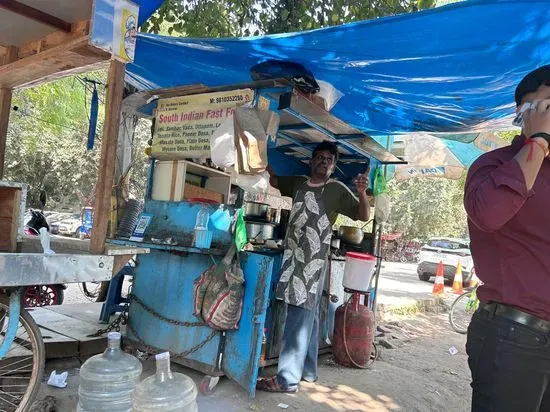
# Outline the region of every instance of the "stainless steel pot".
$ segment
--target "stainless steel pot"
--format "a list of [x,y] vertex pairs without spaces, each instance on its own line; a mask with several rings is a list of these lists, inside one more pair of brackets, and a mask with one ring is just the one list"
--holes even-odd
[[340,226],[338,230],[338,237],[346,243],[353,245],[361,245],[365,234],[362,229],[363,228],[356,227],[344,226]]
[[266,219],[269,207],[268,204],[253,202],[246,202],[245,207],[244,213],[245,217],[249,217],[258,219],[258,218],[262,219]]
[[247,237],[251,241],[262,241],[272,239],[274,239],[274,232],[276,225],[269,223],[245,222],[246,226]]

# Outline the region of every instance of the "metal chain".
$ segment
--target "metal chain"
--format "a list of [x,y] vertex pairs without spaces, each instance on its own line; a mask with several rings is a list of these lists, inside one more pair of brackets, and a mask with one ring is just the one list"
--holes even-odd
[[[183,352],[179,353],[175,353],[171,352],[171,358],[174,359],[181,358],[185,358],[191,354],[197,351],[203,347],[215,337],[220,331],[216,330],[212,330],[210,334],[203,341],[191,348]],[[151,354],[155,354],[160,352],[159,349],[149,345],[144,342],[142,338],[138,335],[136,330],[132,327],[131,323],[127,325],[131,332],[133,336],[139,342],[141,349]]]
[[[121,311],[120,315],[105,328],[99,330],[93,334],[87,336],[90,337],[98,337],[114,330],[120,333],[120,325],[126,325],[145,351],[149,353],[158,353],[159,349],[149,345],[144,342],[137,332],[128,321],[128,313],[130,303],[135,302],[141,306],[144,310],[153,316],[165,322],[179,326],[188,327],[207,326],[202,322],[186,322],[168,318],[155,311],[147,305],[139,298],[135,294],[131,294],[127,298],[128,302]],[[184,358],[202,348],[216,336],[220,331],[216,330],[212,330],[205,340],[193,347],[181,353],[173,354],[173,358]]]
[[135,294],[130,294],[128,298],[129,303],[134,302],[138,303],[145,311],[149,313],[153,316],[165,322],[179,326],[190,327],[205,326],[205,323],[201,322],[186,322],[168,318],[162,315],[153,309],[148,306],[139,298]]

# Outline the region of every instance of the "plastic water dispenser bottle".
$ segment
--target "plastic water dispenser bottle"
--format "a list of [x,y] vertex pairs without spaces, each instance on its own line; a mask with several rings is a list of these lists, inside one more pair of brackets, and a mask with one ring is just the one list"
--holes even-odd
[[156,375],[148,377],[137,386],[132,396],[133,412],[198,412],[198,406],[196,401],[197,393],[197,389],[195,384],[192,379],[183,374],[177,373],[172,373],[170,369],[170,354],[167,352],[156,355]]
[[108,336],[108,346],[104,353],[92,357],[83,364],[80,370],[79,402],[78,403],[77,412],[132,412],[131,395],[139,381],[142,371],[142,365],[138,359],[122,351],[120,347],[121,334],[117,332],[110,332]]

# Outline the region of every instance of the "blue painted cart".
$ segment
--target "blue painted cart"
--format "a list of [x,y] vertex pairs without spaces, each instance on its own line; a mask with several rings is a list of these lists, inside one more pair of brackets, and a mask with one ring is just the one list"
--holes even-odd
[[[170,351],[174,361],[207,374],[200,386],[203,393],[212,390],[220,375],[226,375],[238,383],[254,398],[260,362],[265,327],[269,329],[269,354],[278,353],[277,347],[284,320],[284,305],[276,301],[274,296],[282,259],[281,251],[250,251],[242,253],[241,262],[245,280],[243,311],[238,330],[222,332],[214,330],[200,323],[193,313],[193,281],[211,266],[221,260],[232,240],[228,233],[214,230],[211,250],[191,247],[196,217],[201,207],[209,207],[212,214],[218,206],[182,201],[160,201],[152,199],[152,183],[155,179],[155,159],[151,160],[149,187],[143,211],[153,216],[145,235],[145,239],[170,237],[175,242],[155,243],[134,243],[124,240],[111,240],[116,244],[148,247],[152,252],[138,257],[130,300],[127,337],[135,347],[147,352]],[[254,88],[256,104],[279,113],[281,120],[278,132],[269,143],[269,163],[280,174],[307,174],[307,160],[315,143],[327,139],[337,142],[342,152],[341,162],[337,174],[343,180],[364,171],[368,162],[401,162],[369,136],[349,126],[296,92],[284,82],[265,82],[238,86]],[[127,98],[124,110],[150,118],[158,97],[181,95],[173,90],[160,90],[151,92],[139,92]],[[322,317],[328,318],[328,296],[324,301]],[[329,330],[325,324],[322,329]]]

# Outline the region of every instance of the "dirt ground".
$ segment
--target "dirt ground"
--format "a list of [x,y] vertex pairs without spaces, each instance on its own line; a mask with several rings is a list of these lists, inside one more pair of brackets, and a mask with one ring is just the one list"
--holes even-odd
[[[387,324],[385,339],[393,344],[394,349],[382,348],[379,358],[370,370],[358,370],[341,367],[335,364],[329,355],[320,358],[319,379],[316,384],[302,384],[298,394],[276,394],[258,393],[254,400],[250,400],[243,390],[228,379],[222,378],[211,397],[199,396],[198,403],[200,412],[261,411],[272,412],[286,410],[308,410],[337,412],[358,411],[392,411],[419,412],[438,411],[457,412],[468,411],[471,397],[469,383],[470,377],[465,350],[465,336],[453,332],[448,325],[447,314],[421,314],[408,319],[397,319],[396,323]],[[46,375],[53,369],[60,371],[69,370],[68,386],[64,389],[52,388],[43,383],[39,398],[49,395],[54,396],[57,402],[57,411],[75,411],[77,402],[78,374],[80,363],[76,358],[48,363]],[[173,364],[173,371],[182,372],[192,377],[197,384],[203,375]],[[150,359],[144,362],[144,377],[154,373],[154,361]],[[453,346],[459,351],[452,356],[448,349]]]

